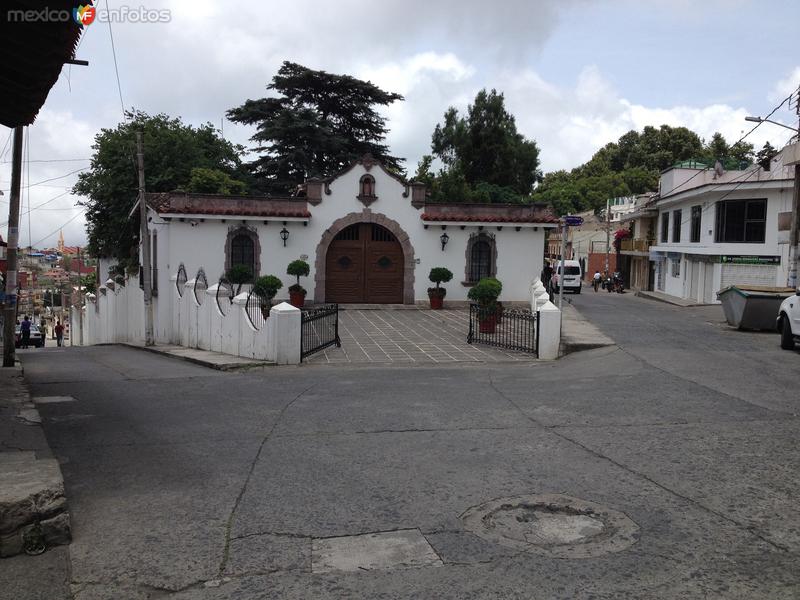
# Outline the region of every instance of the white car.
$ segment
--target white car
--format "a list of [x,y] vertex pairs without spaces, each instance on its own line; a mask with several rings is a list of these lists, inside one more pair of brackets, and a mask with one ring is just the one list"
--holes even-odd
[[[575,260],[564,260],[564,290],[579,294],[581,291],[582,270],[579,261]],[[557,261],[555,265],[555,272],[552,277],[551,281],[551,285],[554,293],[558,293],[561,276],[561,262]]]
[[800,288],[796,294],[785,299],[780,306],[777,322],[777,328],[781,335],[781,348],[789,350],[793,350],[797,341],[800,341]]

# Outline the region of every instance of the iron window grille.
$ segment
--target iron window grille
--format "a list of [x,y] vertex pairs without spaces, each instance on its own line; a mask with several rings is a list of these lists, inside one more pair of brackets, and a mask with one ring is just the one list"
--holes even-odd
[[681,239],[682,217],[682,210],[679,209],[672,212],[673,218],[673,222],[672,243],[680,243]]
[[749,199],[747,200],[729,200],[717,202],[716,211],[716,232],[715,241],[719,243],[765,243],[767,199]]
[[702,210],[702,205],[691,206],[691,234],[690,241],[693,243],[699,243],[701,236]]

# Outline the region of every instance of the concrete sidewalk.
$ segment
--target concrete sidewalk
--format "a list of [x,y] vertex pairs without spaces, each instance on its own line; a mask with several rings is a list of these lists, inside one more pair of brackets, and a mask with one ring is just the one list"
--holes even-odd
[[602,332],[585,318],[573,305],[565,301],[562,312],[562,335],[559,355],[563,356],[574,352],[616,345],[614,341]]
[[52,546],[69,543],[71,538],[69,516],[62,475],[58,461],[53,456],[43,432],[39,413],[30,396],[24,381],[21,366],[0,369],[0,557],[8,557],[23,553],[37,554]]
[[636,296],[658,301],[678,306],[684,307],[709,306],[710,304],[693,301],[656,291],[644,291],[640,290],[635,293]]
[[237,370],[272,365],[272,362],[224,354],[200,349],[191,348],[175,345],[164,345],[146,346],[128,343],[123,343],[122,345],[183,360],[221,371]]

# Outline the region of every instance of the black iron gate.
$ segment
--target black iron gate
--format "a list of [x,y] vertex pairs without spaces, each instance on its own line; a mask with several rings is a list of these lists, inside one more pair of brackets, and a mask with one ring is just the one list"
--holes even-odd
[[312,308],[303,309],[301,317],[301,360],[310,355],[333,345],[341,347],[338,329],[338,304],[327,304]]
[[469,317],[469,330],[466,343],[479,343],[507,349],[538,354],[539,329],[538,324],[538,314],[526,309],[505,309],[499,306],[490,310],[471,303]]

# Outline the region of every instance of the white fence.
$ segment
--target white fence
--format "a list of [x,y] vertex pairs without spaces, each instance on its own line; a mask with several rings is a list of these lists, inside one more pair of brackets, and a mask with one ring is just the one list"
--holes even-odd
[[[174,276],[168,290],[162,290],[154,300],[154,331],[157,344],[171,344],[285,364],[300,363],[301,311],[285,302],[271,308],[267,321],[261,329],[256,329],[246,313],[248,290],[232,298],[229,290],[215,285],[195,291],[195,279],[186,280],[179,295]],[[128,278],[126,285],[100,286],[96,295],[87,294],[82,320],[73,307],[71,338],[75,346],[79,343],[83,326],[83,345],[107,343],[128,343],[145,345],[144,295],[135,276]]]

